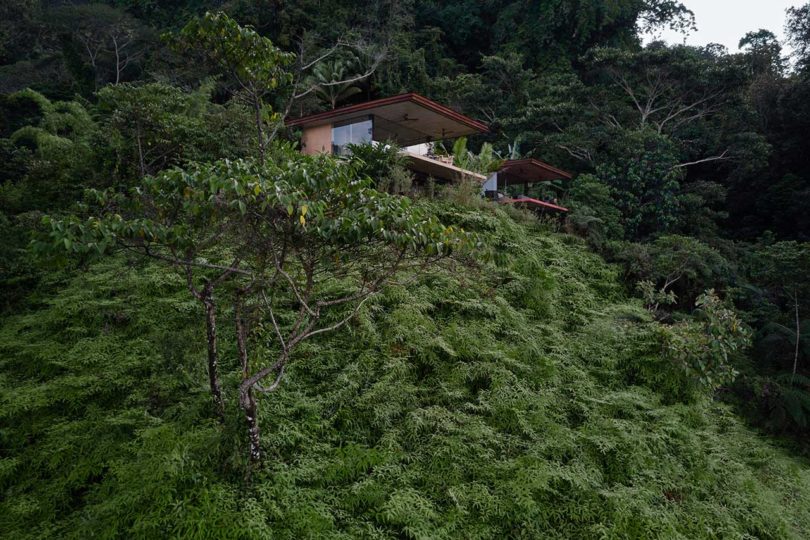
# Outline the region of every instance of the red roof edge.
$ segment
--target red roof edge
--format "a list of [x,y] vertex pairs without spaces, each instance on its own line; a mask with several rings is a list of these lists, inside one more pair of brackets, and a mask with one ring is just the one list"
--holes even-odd
[[489,132],[487,125],[455,111],[430,99],[415,93],[406,93],[398,95],[343,107],[290,120],[285,121],[286,127],[293,127],[330,118],[341,115],[360,112],[380,106],[412,101],[436,113],[459,122],[480,132]]
[[574,176],[572,174],[552,166],[542,161],[532,158],[525,158],[527,159],[512,160],[508,160],[503,163],[500,170],[504,170],[512,166],[531,165],[539,167],[548,170],[548,171],[559,175],[566,179],[570,179]]
[[506,204],[519,203],[523,202],[527,202],[559,211],[566,212],[570,211],[567,208],[543,201],[536,199],[528,197],[522,197],[517,199],[504,199],[499,202]]

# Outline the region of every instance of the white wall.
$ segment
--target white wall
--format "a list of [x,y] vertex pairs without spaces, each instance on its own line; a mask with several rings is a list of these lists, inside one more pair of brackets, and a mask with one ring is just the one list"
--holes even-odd
[[482,193],[489,191],[497,191],[498,172],[493,172],[489,177],[482,185]]

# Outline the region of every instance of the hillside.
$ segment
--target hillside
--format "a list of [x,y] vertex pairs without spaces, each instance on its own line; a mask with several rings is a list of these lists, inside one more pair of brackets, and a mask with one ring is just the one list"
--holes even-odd
[[735,46],[672,44],[650,38],[672,30],[695,36],[702,22],[684,0],[220,0],[0,1],[0,539],[67,538],[573,538],[810,538],[810,136],[810,0],[780,11],[785,30],[743,27],[732,10],[727,15]]
[[321,335],[300,349],[278,392],[260,398],[265,464],[248,484],[244,479],[242,419],[232,393],[239,376],[232,336],[220,336],[228,420],[222,427],[212,419],[206,383],[203,314],[179,277],[162,266],[116,258],[75,271],[49,274],[20,312],[0,322],[0,374],[2,425],[0,528],[5,538],[159,538],[798,538],[810,538],[810,465],[754,433],[725,405],[708,398],[681,399],[657,374],[666,369],[656,324],[638,300],[627,298],[617,272],[577,239],[490,207],[470,208],[446,202],[424,202],[440,219],[480,233],[497,255],[494,262],[436,270],[414,283],[389,287],[339,333]]

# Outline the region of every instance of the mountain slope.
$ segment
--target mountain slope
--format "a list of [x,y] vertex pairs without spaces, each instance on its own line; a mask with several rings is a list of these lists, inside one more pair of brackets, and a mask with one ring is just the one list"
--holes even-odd
[[615,272],[575,238],[517,222],[501,210],[430,203],[441,219],[484,234],[498,264],[442,269],[413,283],[391,287],[363,311],[346,331],[308,343],[291,366],[280,390],[259,402],[267,457],[264,469],[245,484],[243,428],[233,395],[238,376],[231,336],[223,335],[222,352],[229,417],[225,427],[211,419],[204,367],[205,347],[201,313],[179,278],[163,267],[114,259],[45,283],[28,311],[1,321],[0,346],[2,438],[0,532],[7,538],[69,537],[328,538],[795,538],[810,537],[810,465],[773,446],[742,425],[726,406],[703,398],[683,404],[657,386],[654,374],[663,364],[656,326],[637,302],[624,297]]

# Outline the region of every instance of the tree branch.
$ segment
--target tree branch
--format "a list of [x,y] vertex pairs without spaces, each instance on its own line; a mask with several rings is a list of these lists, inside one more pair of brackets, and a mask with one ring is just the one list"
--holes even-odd
[[[253,277],[251,272],[237,268],[209,263],[198,262],[191,260],[186,260],[167,256],[152,252],[148,246],[143,246],[143,254],[149,257],[168,262],[176,265],[197,267],[229,271],[239,274]],[[121,243],[122,247],[136,253],[141,253],[136,247]]]
[[694,161],[682,163],[676,165],[671,168],[673,169],[682,168],[702,163],[720,160],[726,160],[730,158],[726,157],[728,150],[725,150],[721,155],[709,157]]

